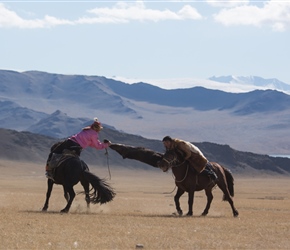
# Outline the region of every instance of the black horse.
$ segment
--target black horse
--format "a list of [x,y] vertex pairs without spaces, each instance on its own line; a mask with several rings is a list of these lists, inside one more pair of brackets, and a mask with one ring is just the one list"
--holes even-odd
[[[202,172],[199,174],[189,165],[179,153],[172,150],[168,150],[164,155],[161,161],[158,162],[158,166],[165,172],[171,169],[175,177],[175,183],[178,189],[174,198],[176,209],[179,215],[183,214],[180,204],[179,200],[182,195],[186,192],[188,192],[188,211],[187,215],[192,217],[193,211],[194,192],[197,191],[205,190],[207,198],[207,203],[205,208],[202,214],[204,216],[208,214],[213,197],[212,190],[215,184],[210,178],[210,177]],[[234,196],[234,179],[230,171],[217,163],[211,162],[212,169],[216,174],[218,178],[216,181],[217,186],[221,189],[224,195],[223,198],[224,201],[228,201],[232,209],[233,215],[236,218],[239,214],[234,205],[232,197]]]
[[[54,182],[63,186],[64,194],[65,199],[67,200],[67,204],[65,208],[60,211],[66,213],[68,212],[75,197],[75,193],[73,187],[75,185],[80,181],[84,189],[85,197],[86,202],[88,207],[91,202],[94,204],[98,203],[103,204],[109,202],[114,198],[115,194],[114,190],[107,184],[105,180],[101,179],[89,171],[88,165],[77,156],[70,156],[63,160],[57,168],[55,168],[54,176],[54,180],[48,179],[47,183],[48,187],[46,195],[46,200],[42,211],[47,211],[50,197]],[[90,189],[90,183],[92,187],[90,191]]]

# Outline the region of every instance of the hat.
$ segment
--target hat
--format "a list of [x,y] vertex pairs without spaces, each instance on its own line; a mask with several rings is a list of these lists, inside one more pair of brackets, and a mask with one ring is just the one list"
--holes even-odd
[[99,122],[97,117],[96,117],[92,120],[94,120],[94,123],[99,124],[101,123]]
[[102,124],[97,120],[99,119],[95,117],[94,120],[94,124],[93,122],[92,126],[99,126],[101,130],[102,128],[103,130]]

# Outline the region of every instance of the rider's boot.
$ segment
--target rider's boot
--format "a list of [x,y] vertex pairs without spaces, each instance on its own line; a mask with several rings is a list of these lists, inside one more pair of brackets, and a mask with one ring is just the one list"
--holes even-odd
[[216,183],[218,179],[218,177],[215,172],[214,172],[210,163],[207,163],[205,168],[205,172],[206,171],[213,182]]
[[53,174],[52,170],[48,168],[47,164],[46,166],[46,171],[45,176],[49,179],[53,180],[54,182]]

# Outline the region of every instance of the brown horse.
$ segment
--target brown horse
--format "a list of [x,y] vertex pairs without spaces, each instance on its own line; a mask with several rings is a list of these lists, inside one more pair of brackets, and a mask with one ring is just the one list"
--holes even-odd
[[[189,196],[188,205],[189,203],[189,210],[187,215],[192,215],[192,210],[194,194],[195,191],[200,191],[204,189],[207,196],[207,204],[205,209],[202,214],[203,216],[207,215],[213,198],[212,190],[215,185],[210,178],[207,172],[204,171],[199,174],[192,168],[188,166],[184,161],[182,164],[182,155],[177,160],[177,153],[167,151],[164,155],[149,149],[141,147],[137,147],[121,144],[113,144],[109,147],[117,152],[125,159],[125,158],[137,160],[157,168],[160,167],[165,172],[171,168],[175,176],[175,182],[178,189],[174,199],[179,216],[183,214],[179,203],[179,199],[183,194],[184,192],[188,192]],[[234,195],[234,180],[232,175],[229,170],[216,163],[211,163],[216,174],[217,174],[218,178],[217,184],[224,194],[224,200],[227,200],[231,205],[234,217],[238,216],[238,211],[235,209],[232,198]]]
[[239,214],[237,210],[234,205],[232,197],[234,196],[234,179],[230,171],[217,163],[213,162],[210,163],[214,172],[215,172],[218,178],[215,183],[210,179],[208,175],[203,174],[203,172],[199,174],[185,161],[183,161],[183,157],[177,152],[173,150],[168,150],[164,155],[161,161],[158,162],[158,166],[165,172],[171,169],[175,177],[175,183],[178,189],[174,198],[176,209],[179,215],[183,214],[180,204],[179,200],[182,195],[186,192],[188,192],[188,211],[187,215],[192,217],[193,211],[194,192],[197,191],[205,190],[207,198],[207,203],[202,215],[205,216],[208,214],[213,197],[212,190],[215,184],[221,189],[224,195],[223,198],[224,201],[228,201],[232,209],[233,215],[236,218]]

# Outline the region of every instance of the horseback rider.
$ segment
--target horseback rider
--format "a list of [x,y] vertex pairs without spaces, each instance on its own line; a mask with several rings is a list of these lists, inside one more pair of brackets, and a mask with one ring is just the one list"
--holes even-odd
[[162,141],[167,151],[168,150],[174,149],[177,151],[181,152],[184,156],[184,160],[188,161],[190,165],[191,166],[200,174],[203,170],[204,171],[209,175],[211,179],[215,182],[218,178],[215,172],[213,171],[212,166],[207,159],[203,154],[199,148],[191,143],[183,140],[171,138],[170,136],[165,136]]
[[89,147],[95,148],[99,150],[107,148],[111,145],[110,141],[105,140],[105,142],[103,143],[99,141],[99,133],[103,128],[101,124],[96,117],[95,119],[94,117],[94,122],[89,126],[84,128],[78,133],[59,143],[55,145],[51,148],[51,151],[47,160],[46,169],[46,174],[47,178],[49,178],[53,179],[52,173],[52,169],[50,168],[49,167],[49,163],[52,157],[53,153],[59,154],[63,154],[64,150],[68,150],[74,153],[75,155],[80,156],[82,149]]

